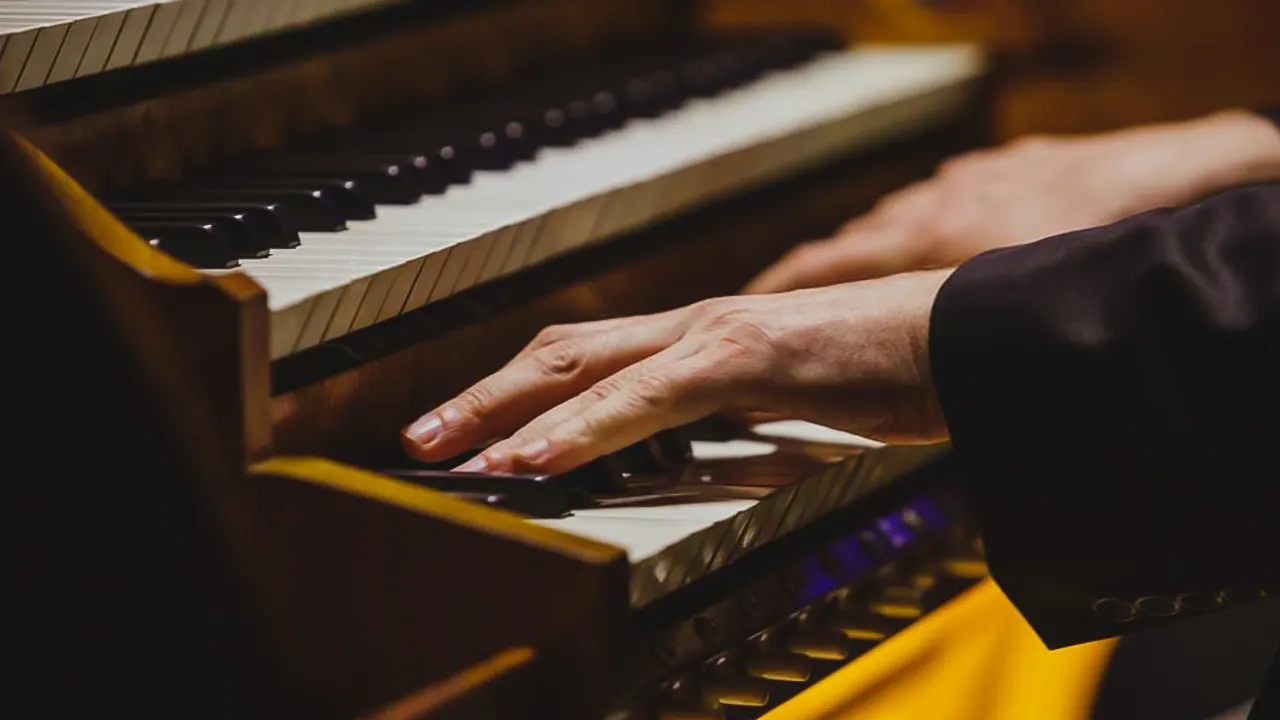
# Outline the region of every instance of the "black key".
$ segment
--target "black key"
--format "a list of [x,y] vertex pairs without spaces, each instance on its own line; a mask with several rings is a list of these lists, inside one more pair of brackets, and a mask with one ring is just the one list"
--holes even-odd
[[462,154],[473,170],[504,170],[510,168],[517,160],[516,154],[504,141],[503,137],[491,130],[449,130],[435,127],[430,118],[423,120],[420,127],[405,127],[393,131],[387,136],[403,139],[408,142],[423,143],[425,147],[456,147]]
[[119,211],[118,216],[127,222],[138,222],[161,223],[174,222],[185,223],[194,221],[218,224],[226,234],[239,258],[264,258],[270,256],[270,244],[262,228],[253,222],[246,214],[234,213],[217,214],[208,212]]
[[277,203],[266,203],[254,204],[214,202],[179,202],[155,200],[147,201],[112,203],[109,207],[116,213],[134,212],[211,214],[232,213],[249,218],[263,230],[271,248],[297,248],[301,243],[298,232],[286,209]]
[[675,431],[663,431],[615,453],[616,464],[622,472],[632,474],[661,474],[691,463],[693,459],[691,445],[683,436]]
[[411,153],[424,155],[430,163],[434,163],[438,171],[449,184],[466,184],[471,181],[473,166],[465,150],[460,144],[422,138],[410,137],[392,132],[386,132],[353,138],[348,138],[338,142],[333,146],[338,150],[347,152],[368,153]]
[[382,470],[382,473],[413,484],[448,493],[484,498],[499,496],[503,507],[532,517],[545,518],[562,517],[570,512],[572,507],[569,496],[560,480],[547,476],[511,476],[415,469]]
[[449,114],[485,118],[489,122],[520,123],[528,142],[535,147],[568,146],[577,142],[578,134],[564,108],[551,101],[534,101],[522,96],[513,96],[500,99],[487,98],[468,105],[449,108]]
[[250,174],[289,175],[326,178],[353,177],[364,186],[376,204],[413,204],[435,184],[429,182],[426,173],[428,162],[426,156],[401,156],[318,151],[276,154],[251,160],[242,167],[217,173],[221,175]]
[[538,148],[521,120],[498,115],[461,111],[450,108],[432,112],[424,123],[428,123],[434,131],[451,133],[458,132],[475,133],[482,136],[487,133],[495,136],[511,156],[518,160],[526,160],[535,157]]
[[359,182],[350,178],[316,178],[281,176],[263,176],[250,178],[209,176],[199,176],[182,181],[184,187],[196,189],[230,189],[237,192],[243,188],[258,190],[270,190],[278,188],[294,191],[325,192],[346,220],[376,220],[376,206]]
[[228,207],[244,207],[262,203],[277,204],[286,211],[293,224],[301,232],[332,232],[346,229],[346,217],[330,193],[320,190],[302,190],[279,188],[194,188],[172,185],[149,188],[135,200],[148,202],[160,200],[191,206],[206,206],[213,202]]
[[228,269],[238,267],[239,263],[226,234],[217,223],[176,222],[140,222],[131,224],[132,229],[147,240],[153,246],[195,267],[205,269]]

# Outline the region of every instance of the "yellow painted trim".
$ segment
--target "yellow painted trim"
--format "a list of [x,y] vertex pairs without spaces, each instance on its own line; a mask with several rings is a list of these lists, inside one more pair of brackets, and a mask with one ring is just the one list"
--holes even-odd
[[324,487],[373,500],[457,525],[472,527],[491,535],[502,536],[526,544],[535,545],[588,562],[600,564],[626,559],[625,551],[615,546],[563,532],[526,521],[519,515],[482,506],[372,472],[316,457],[277,456],[255,464],[250,469],[250,475],[283,477]]
[[186,264],[154,248],[124,225],[49,157],[24,138],[14,135],[17,144],[33,161],[36,167],[48,181],[70,220],[75,224],[102,249],[123,263],[156,280],[174,284],[194,284],[207,281],[205,276]]

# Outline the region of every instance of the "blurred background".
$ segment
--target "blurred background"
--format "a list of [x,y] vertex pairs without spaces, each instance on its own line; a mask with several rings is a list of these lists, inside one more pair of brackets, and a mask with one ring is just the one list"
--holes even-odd
[[1274,29],[1280,26],[1280,3],[1268,0],[1026,0],[705,0],[700,10],[706,23],[719,26],[764,26],[798,22],[819,23],[840,29],[853,42],[902,42],[977,41],[989,48],[998,60],[999,90],[995,115],[999,139],[1034,132],[1093,132],[1137,123],[1185,118],[1230,106],[1264,107],[1280,105],[1280,46]]

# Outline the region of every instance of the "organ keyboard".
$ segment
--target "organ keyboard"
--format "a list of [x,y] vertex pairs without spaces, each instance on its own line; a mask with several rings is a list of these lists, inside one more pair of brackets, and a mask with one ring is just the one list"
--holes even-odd
[[[36,241],[15,243],[24,282],[57,299],[15,322],[15,343],[44,351],[23,356],[11,411],[22,417],[24,456],[57,457],[61,406],[110,408],[119,415],[82,440],[80,451],[132,481],[112,486],[68,477],[30,489],[44,508],[67,486],[79,500],[55,516],[77,548],[70,573],[31,580],[39,629],[29,663],[42,678],[72,677],[100,707],[181,708],[185,716],[753,718],[775,709],[947,601],[982,575],[981,555],[942,448],[890,448],[796,422],[745,428],[709,422],[675,430],[559,478],[473,476],[408,462],[396,447],[399,426],[497,367],[547,324],[658,310],[733,290],[791,244],[825,231],[887,191],[929,171],[939,158],[980,140],[982,59],[970,47],[852,47],[813,30],[715,32],[694,27],[680,3],[571,1],[467,3],[181,1],[168,3],[11,3],[0,9],[0,89],[13,92],[0,167],[0,196],[12,199],[13,224]],[[59,631],[83,654],[75,668],[44,650]],[[61,607],[88,592],[106,609],[88,616]],[[139,661],[110,659],[125,626]],[[42,545],[40,567],[60,567],[57,545]],[[82,358],[69,375],[41,357]]]

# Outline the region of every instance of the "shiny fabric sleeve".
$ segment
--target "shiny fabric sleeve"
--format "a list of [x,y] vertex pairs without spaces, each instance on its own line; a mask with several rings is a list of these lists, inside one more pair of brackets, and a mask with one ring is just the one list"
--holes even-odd
[[981,522],[992,575],[1049,647],[1060,648],[1255,600],[1269,588],[1280,593],[1280,184],[1234,189],[1185,208],[1154,211],[1108,226],[987,253],[961,266],[944,285],[932,310],[930,351],[939,397]]

